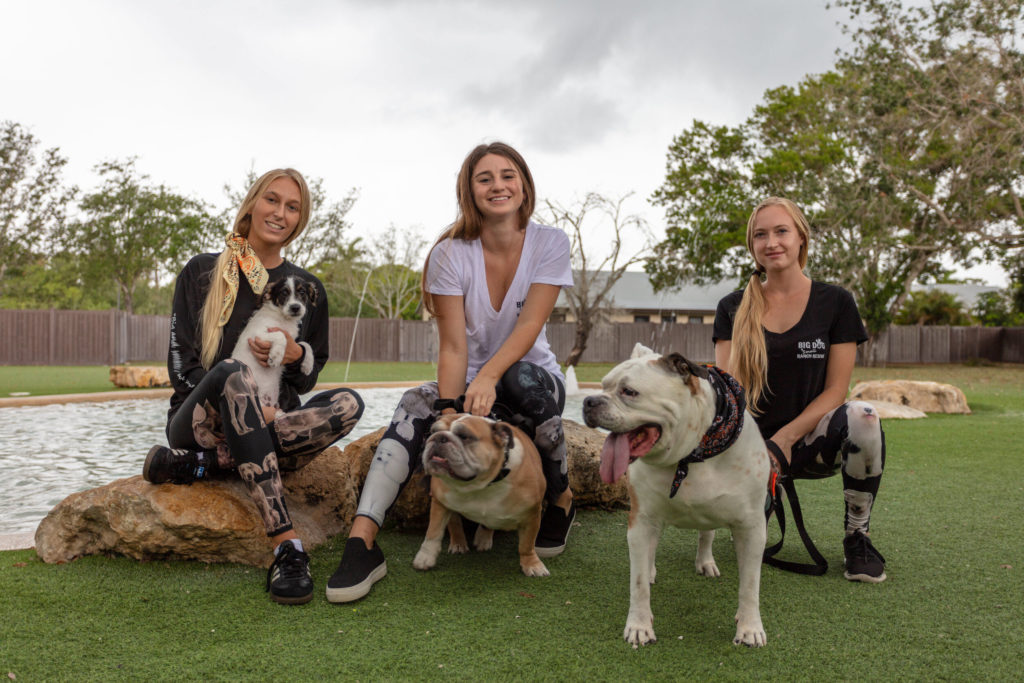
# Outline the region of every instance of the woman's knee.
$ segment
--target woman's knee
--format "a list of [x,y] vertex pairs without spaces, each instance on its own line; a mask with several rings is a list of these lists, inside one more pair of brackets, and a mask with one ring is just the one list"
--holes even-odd
[[884,467],[885,449],[884,433],[877,410],[869,403],[862,401],[851,401],[845,405],[847,420],[847,443],[844,448],[847,473],[860,478],[880,475]]
[[236,374],[245,379],[252,379],[253,375],[251,370],[246,364],[231,358],[218,361],[208,372],[206,376],[211,376],[215,378],[225,379]]
[[433,418],[437,413],[434,408],[434,402],[440,397],[436,383],[431,382],[408,389],[404,392],[394,414],[393,422],[405,420],[410,418],[427,419]]

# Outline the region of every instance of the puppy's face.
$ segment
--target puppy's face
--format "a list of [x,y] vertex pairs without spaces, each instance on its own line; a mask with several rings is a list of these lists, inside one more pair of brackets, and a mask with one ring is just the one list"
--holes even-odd
[[507,451],[513,446],[514,436],[509,426],[487,418],[462,414],[449,414],[441,417],[434,423],[424,448],[422,459],[425,470],[430,475],[439,477],[456,486],[472,482],[491,482],[504,465]]
[[264,303],[275,306],[288,318],[301,319],[305,314],[308,306],[316,302],[316,287],[312,284],[292,275],[269,284],[264,292],[263,299]]
[[705,418],[707,398],[700,383],[707,378],[707,371],[675,353],[663,356],[646,349],[634,352],[634,356],[611,370],[602,381],[602,393],[585,398],[583,409],[584,420],[588,426],[608,429],[611,433],[606,440],[602,453],[601,476],[609,484],[622,476],[630,462],[640,457],[678,461],[677,453],[692,441],[687,435],[694,434],[698,441],[705,428],[701,426]]

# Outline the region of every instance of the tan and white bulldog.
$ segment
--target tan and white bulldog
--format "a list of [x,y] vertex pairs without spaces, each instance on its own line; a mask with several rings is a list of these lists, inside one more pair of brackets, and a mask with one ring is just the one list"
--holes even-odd
[[435,566],[446,525],[450,536],[449,553],[465,553],[468,549],[459,514],[480,524],[473,539],[475,549],[485,551],[492,547],[494,529],[518,531],[520,566],[526,576],[548,576],[549,572],[535,552],[535,542],[541,519],[541,510],[546,486],[539,455],[531,439],[516,427],[487,418],[462,414],[451,414],[440,417],[433,425],[422,456],[425,471],[432,476],[430,519],[425,538],[413,562],[415,569],[427,570]]
[[[766,538],[765,503],[770,464],[765,444],[753,419],[733,393],[732,440],[718,438],[729,430],[719,430],[727,420],[715,417],[724,414],[722,389],[732,378],[711,377],[708,368],[697,366],[676,353],[661,356],[638,344],[631,358],[612,369],[602,380],[602,393],[585,398],[583,412],[586,425],[611,430],[602,453],[601,471],[604,481],[615,481],[628,469],[628,488],[631,504],[627,536],[630,560],[630,606],[623,638],[636,647],[656,640],[650,603],[650,586],[655,580],[655,552],[664,524],[700,530],[695,565],[698,574],[714,577],[721,575],[711,552],[715,528],[726,527],[732,531],[739,572],[739,596],[734,643],[761,647],[767,642],[759,611],[760,568]],[[725,448],[713,455],[712,441]]]

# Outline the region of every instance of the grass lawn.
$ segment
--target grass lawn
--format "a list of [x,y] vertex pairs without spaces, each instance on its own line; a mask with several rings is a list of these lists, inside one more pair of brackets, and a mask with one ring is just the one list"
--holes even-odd
[[[839,478],[800,482],[799,489],[809,532],[832,566],[824,577],[808,577],[762,568],[761,608],[769,645],[757,651],[730,645],[737,594],[736,561],[727,530],[720,532],[714,546],[722,578],[708,579],[693,573],[696,532],[667,528],[659,550],[659,572],[652,599],[658,643],[634,651],[620,639],[629,602],[625,511],[582,511],[565,555],[545,561],[553,576],[534,580],[518,572],[513,534],[499,534],[492,552],[441,557],[436,569],[422,574],[410,566],[422,535],[385,530],[379,540],[389,560],[389,574],[365,600],[340,607],[325,602],[322,589],[340,557],[343,539],[337,538],[312,552],[317,592],[312,604],[294,607],[276,606],[263,593],[264,570],[241,566],[175,562],[140,563],[123,558],[87,557],[65,565],[45,565],[30,551],[0,552],[0,671],[20,680],[254,679],[353,680],[819,680],[911,679],[918,680],[1021,680],[1020,654],[1024,649],[1024,545],[1018,541],[1024,522],[1024,479],[1020,474],[1024,436],[1024,367],[857,369],[856,378],[896,377],[950,381],[964,389],[974,414],[887,422],[888,464],[872,519],[873,540],[887,560],[888,581],[878,585],[854,584],[842,579],[841,525],[843,505]],[[788,535],[786,559],[806,560],[796,533]]]

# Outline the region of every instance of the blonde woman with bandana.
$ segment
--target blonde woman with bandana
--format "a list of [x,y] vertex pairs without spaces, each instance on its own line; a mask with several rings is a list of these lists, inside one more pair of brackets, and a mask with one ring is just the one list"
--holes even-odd
[[[299,394],[311,391],[328,356],[328,311],[324,287],[315,276],[285,260],[281,251],[302,233],[310,216],[310,194],[303,176],[293,169],[277,169],[265,174],[247,191],[222,254],[202,254],[192,258],[176,279],[167,365],[174,390],[168,415],[167,432],[169,447],[155,446],[148,455],[142,471],[145,479],[154,484],[183,484],[237,470],[261,514],[276,556],[267,576],[266,588],[274,601],[288,605],[309,602],[313,591],[308,558],[293,528],[283,494],[280,471],[298,469],[352,429],[364,410],[361,398],[349,389],[327,390],[300,406]],[[314,284],[317,293],[300,324],[298,338],[287,336],[278,408],[261,405],[249,367],[229,357],[268,284],[291,275]],[[271,343],[258,339],[248,342],[259,363],[266,364]]]

